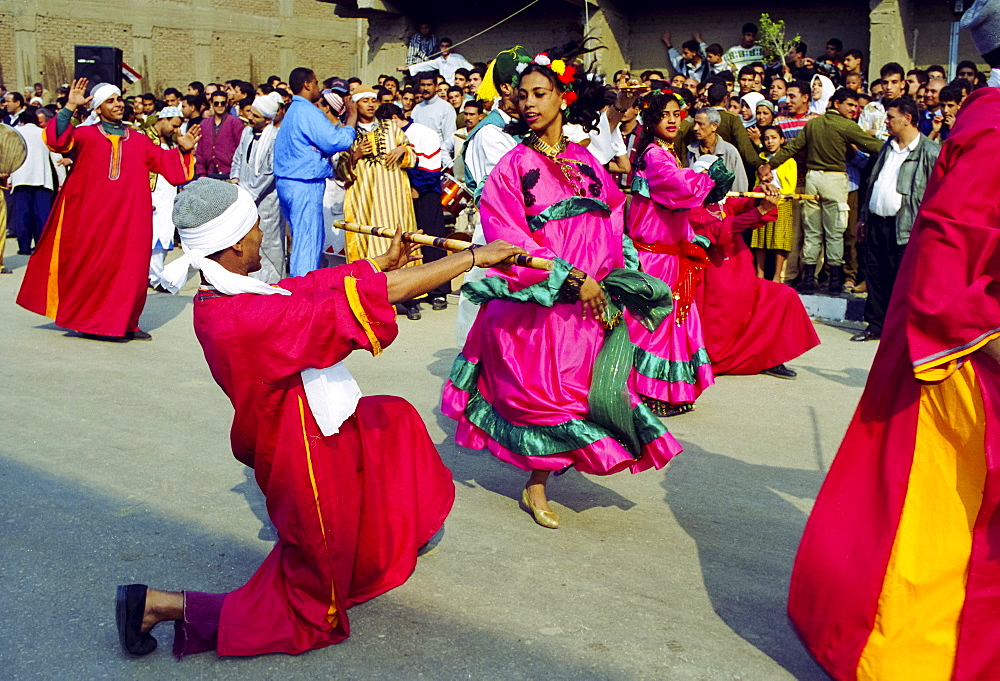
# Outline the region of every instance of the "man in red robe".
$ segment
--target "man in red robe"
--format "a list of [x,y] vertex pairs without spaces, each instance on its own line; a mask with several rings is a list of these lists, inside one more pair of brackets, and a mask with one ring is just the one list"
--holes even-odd
[[[1000,678],[1000,198],[1000,87],[985,87],[967,97],[932,174],[893,291],[881,343],[857,411],[815,503],[798,552],[791,579],[789,616],[810,653],[839,681],[979,680]],[[1000,29],[1000,8],[994,2],[994,28]],[[991,66],[1000,66],[1000,50],[995,50]]]
[[723,206],[699,207],[691,211],[690,222],[695,232],[712,242],[707,251],[712,264],[704,272],[703,281],[696,291],[697,306],[702,315],[703,335],[714,375],[748,375],[762,373],[785,379],[794,379],[797,373],[783,364],[819,344],[819,339],[798,295],[789,286],[757,278],[752,255],[743,238],[744,230],[759,228],[777,219],[776,202],[781,195],[775,186],[767,184],[760,189],[768,195],[761,201],[751,198],[729,198]]
[[122,647],[133,656],[152,652],[157,643],[149,632],[159,621],[175,620],[174,654],[180,656],[215,649],[222,655],[294,654],[340,642],[349,636],[348,609],[404,583],[414,569],[418,550],[442,525],[455,496],[450,472],[442,463],[419,415],[404,399],[387,396],[364,397],[340,362],[355,349],[377,354],[397,336],[394,303],[425,293],[476,265],[489,266],[523,250],[499,241],[427,264],[403,269],[413,253],[401,248],[399,232],[385,255],[282,280],[274,287],[245,275],[259,269],[261,233],[254,199],[244,188],[217,180],[200,179],[188,185],[175,202],[173,218],[180,231],[186,255],[165,268],[164,285],[176,290],[186,277],[188,264],[202,271],[203,285],[194,301],[194,327],[213,375],[235,406],[231,437],[234,457],[252,467],[280,539],[248,583],[227,594],[158,591],[138,584],[118,588],[116,618]]
[[[111,341],[150,340],[151,335],[139,329],[138,321],[145,303],[152,238],[152,197],[149,184],[150,173],[162,175],[170,184],[179,185],[193,178],[194,159],[192,152],[201,136],[197,125],[175,139],[179,148],[165,150],[123,124],[124,103],[119,89],[112,84],[95,85],[91,97],[86,97],[87,79],[74,81],[66,105],[45,129],[45,142],[54,152],[65,153],[72,149],[78,153],[72,174],[58,195],[34,255],[29,260],[17,303],[26,309],[54,319],[58,326],[74,330],[87,337]],[[70,123],[75,109],[89,103],[92,110],[89,120],[75,129]]]

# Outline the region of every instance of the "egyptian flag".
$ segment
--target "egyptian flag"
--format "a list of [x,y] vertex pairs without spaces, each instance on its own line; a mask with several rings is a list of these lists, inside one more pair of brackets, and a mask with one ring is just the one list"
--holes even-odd
[[133,84],[142,78],[142,76],[126,63],[122,60],[121,67],[123,80],[129,85]]

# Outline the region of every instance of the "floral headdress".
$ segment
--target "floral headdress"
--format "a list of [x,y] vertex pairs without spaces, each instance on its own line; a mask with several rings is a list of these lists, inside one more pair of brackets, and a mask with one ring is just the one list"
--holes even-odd
[[682,111],[686,111],[688,107],[686,100],[673,90],[667,89],[653,89],[643,98],[644,100],[641,105],[641,109],[644,110],[648,109],[651,103],[652,96],[657,95],[672,95],[677,102],[681,110]]
[[518,73],[522,73],[527,68],[528,64],[532,63],[547,67],[553,71],[562,87],[562,99],[567,106],[571,105],[577,101],[578,95],[573,89],[574,80],[577,73],[578,67],[561,59],[554,59],[544,52],[537,55],[528,62],[518,66]]

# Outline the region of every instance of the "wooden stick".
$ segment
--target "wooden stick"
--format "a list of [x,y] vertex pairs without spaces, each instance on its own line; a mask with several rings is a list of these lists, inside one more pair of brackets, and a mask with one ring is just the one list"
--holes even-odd
[[[760,199],[765,198],[766,195],[762,192],[728,192],[726,197],[733,198],[756,198]],[[781,194],[779,199],[802,200],[819,200],[820,196],[816,194]]]
[[[467,250],[474,245],[460,240],[435,237],[428,235],[409,232],[403,232],[402,237],[403,241],[434,247],[454,252]],[[379,237],[391,240],[396,232],[389,228],[364,225],[342,221],[334,221],[333,226],[337,228],[356,233]],[[554,261],[539,257],[516,255],[503,262],[532,269],[551,271],[554,266]]]

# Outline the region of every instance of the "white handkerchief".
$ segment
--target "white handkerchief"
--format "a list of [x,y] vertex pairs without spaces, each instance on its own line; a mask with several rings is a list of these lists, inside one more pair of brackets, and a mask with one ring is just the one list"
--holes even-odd
[[341,425],[354,413],[362,394],[359,386],[342,361],[324,369],[307,369],[302,371],[301,375],[309,407],[323,435],[328,436],[338,433]]

